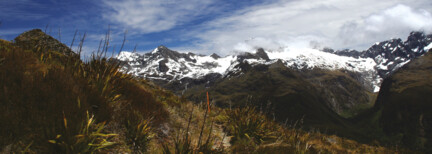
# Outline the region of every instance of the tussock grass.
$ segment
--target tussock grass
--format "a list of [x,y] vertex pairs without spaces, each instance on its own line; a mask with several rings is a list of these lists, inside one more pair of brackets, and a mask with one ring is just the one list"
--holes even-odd
[[234,143],[238,141],[243,139],[252,140],[255,144],[259,144],[265,141],[277,139],[275,132],[274,127],[275,129],[275,124],[270,121],[266,116],[257,112],[254,107],[247,107],[241,108],[237,108],[227,112],[226,117],[227,115],[227,127],[229,134],[233,136],[233,138],[231,138],[231,142]]
[[169,128],[172,130],[168,132],[168,136],[159,144],[163,151],[154,151],[154,153],[220,153],[224,153],[224,149],[223,145],[225,132],[223,133],[221,126],[216,124],[214,119],[222,112],[218,109],[210,110],[212,111],[208,113],[207,106],[194,104],[191,102],[182,102],[180,97],[178,103],[174,103],[168,106],[168,109],[170,112]]
[[133,112],[134,116],[133,116],[129,119],[125,120],[125,124],[124,124],[126,129],[125,134],[127,144],[130,146],[133,151],[140,152],[145,152],[148,148],[149,143],[153,136],[152,129],[151,131],[152,127],[150,125],[151,119],[145,119],[139,112],[135,111]]
[[0,151],[7,152],[17,152],[24,151],[62,153],[91,152],[101,152],[109,149],[114,150],[118,147],[127,147],[126,151],[145,151],[152,127],[156,127],[167,119],[168,115],[162,102],[158,101],[153,91],[155,88],[140,80],[135,79],[129,75],[119,72],[119,63],[103,56],[99,53],[94,54],[88,61],[81,61],[79,54],[74,53],[66,46],[39,31],[35,30],[23,34],[16,38],[14,43],[2,40],[0,42],[0,101],[0,135]]

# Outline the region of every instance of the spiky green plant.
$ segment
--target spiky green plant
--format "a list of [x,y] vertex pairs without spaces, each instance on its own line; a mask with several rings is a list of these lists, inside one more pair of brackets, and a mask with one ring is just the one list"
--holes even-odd
[[78,133],[68,132],[69,128],[71,124],[69,125],[66,117],[63,118],[64,125],[66,132],[62,134],[58,134],[54,139],[47,141],[54,145],[55,152],[62,153],[93,153],[102,150],[112,148],[117,144],[114,142],[109,141],[113,136],[117,136],[117,134],[106,134],[103,132],[105,127],[105,122],[100,123],[96,123],[93,115],[90,116],[88,112],[86,118],[81,124],[80,129]]
[[253,140],[256,144],[260,144],[265,140],[276,139],[274,128],[275,128],[271,122],[265,116],[260,113],[256,111],[254,107],[246,107],[242,108],[237,108],[227,112],[228,121],[226,125],[230,134],[232,135],[231,142],[234,143],[238,140],[247,138],[245,139]]
[[126,120],[125,121],[125,126],[126,130],[125,134],[127,143],[135,153],[141,153],[146,151],[148,147],[150,141],[153,136],[152,131],[151,133],[150,119],[144,119],[143,116],[136,111],[134,111],[132,116]]
[[86,78],[91,86],[99,91],[101,95],[105,97],[110,102],[116,102],[120,97],[119,92],[122,88],[121,83],[123,81],[132,79],[132,75],[125,74],[120,72],[120,65],[118,62],[110,60],[106,58],[102,58],[94,56],[92,56],[92,59],[83,65],[82,77]]

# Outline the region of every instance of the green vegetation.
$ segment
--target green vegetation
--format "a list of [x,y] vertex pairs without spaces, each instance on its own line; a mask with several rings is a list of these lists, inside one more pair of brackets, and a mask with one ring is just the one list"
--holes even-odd
[[47,141],[53,144],[53,152],[68,153],[92,153],[96,152],[100,150],[108,149],[115,146],[116,142],[109,142],[110,138],[118,134],[104,134],[103,131],[105,128],[105,122],[95,124],[95,120],[93,115],[90,117],[87,111],[87,116],[86,121],[84,121],[80,124],[81,128],[80,128],[78,133],[69,131],[71,129],[67,126],[74,126],[78,124],[74,124],[68,123],[65,116],[63,120],[66,132],[63,132],[63,134],[58,134],[55,139],[49,140]]
[[345,118],[353,117],[359,113],[364,110],[372,107],[375,101],[376,94],[372,93],[372,87],[366,89],[369,85],[361,85],[361,78],[359,74],[345,70],[326,70],[315,68],[316,69],[302,71],[301,74],[304,77],[317,88],[319,92],[326,100],[327,104],[332,110],[340,115]]
[[144,152],[148,149],[148,145],[153,135],[152,134],[150,123],[152,121],[149,119],[144,119],[142,115],[138,112],[137,111],[133,112],[134,116],[130,116],[130,118],[129,119],[125,119],[125,124],[126,132],[125,130],[126,143],[131,146],[133,146],[130,148],[134,151],[137,151]]
[[273,123],[265,116],[256,112],[255,108],[251,107],[246,107],[242,108],[237,108],[227,112],[226,117],[225,124],[227,132],[232,136],[230,142],[233,146],[232,147],[232,151],[236,153],[240,152],[249,151],[254,151],[256,147],[262,143],[267,142],[274,142],[276,139],[277,125]]
[[234,143],[241,140],[246,138],[253,141],[257,144],[261,143],[265,140],[276,139],[275,134],[271,134],[276,131],[270,129],[275,128],[274,124],[270,123],[268,119],[264,115],[257,113],[253,107],[245,107],[243,108],[237,108],[227,113],[228,121],[227,119],[228,132],[232,135],[231,142]]

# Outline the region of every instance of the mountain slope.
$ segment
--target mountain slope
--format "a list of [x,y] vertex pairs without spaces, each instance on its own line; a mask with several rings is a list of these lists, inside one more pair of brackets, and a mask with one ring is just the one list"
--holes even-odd
[[247,104],[255,106],[272,117],[279,121],[285,121],[294,123],[298,120],[304,121],[304,127],[312,128],[333,129],[335,125],[343,127],[343,123],[340,117],[331,110],[326,104],[326,100],[322,97],[317,89],[294,70],[287,67],[280,61],[270,65],[263,65],[249,66],[249,70],[243,74],[233,77],[228,80],[219,80],[207,89],[205,84],[193,87],[184,93],[186,97],[197,101],[204,97],[206,90],[210,93],[213,99],[215,105],[225,107],[241,107]]
[[326,100],[327,105],[334,111],[340,115],[344,117],[351,117],[368,108],[372,107],[375,101],[376,95],[364,87],[364,85],[360,82],[361,74],[344,70],[333,70],[333,71],[322,69],[313,69],[311,70],[302,70],[299,74],[314,86]]
[[430,52],[422,56],[417,58],[403,67],[392,75],[385,79],[382,85],[382,88],[378,96],[375,108],[382,113],[379,122],[386,134],[390,136],[399,136],[400,141],[404,144],[414,149],[421,149],[432,153],[432,124],[432,96],[429,94],[432,94],[432,55]]

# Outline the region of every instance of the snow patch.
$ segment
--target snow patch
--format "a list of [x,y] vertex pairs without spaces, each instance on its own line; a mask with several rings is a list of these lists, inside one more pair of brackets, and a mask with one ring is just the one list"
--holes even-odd
[[402,62],[398,64],[394,67],[394,70],[396,70],[403,66],[412,60],[408,60],[403,62]]
[[425,47],[424,46],[424,51],[426,51],[426,52],[430,50],[432,47],[432,43],[430,43],[430,44]]
[[125,51],[121,51],[117,57],[115,57],[121,61],[133,61],[137,59],[138,59],[139,55],[140,54]]
[[154,54],[158,52],[159,50],[159,48],[156,48],[150,53]]
[[320,51],[315,49],[303,48],[286,48],[281,51],[266,52],[270,59],[279,59],[287,61],[287,67],[295,66],[299,69],[307,68],[310,69],[317,67],[318,68],[330,69],[331,70],[344,69],[357,72],[369,71],[373,71],[376,64],[374,60],[370,58],[357,58],[341,56],[325,52]]

